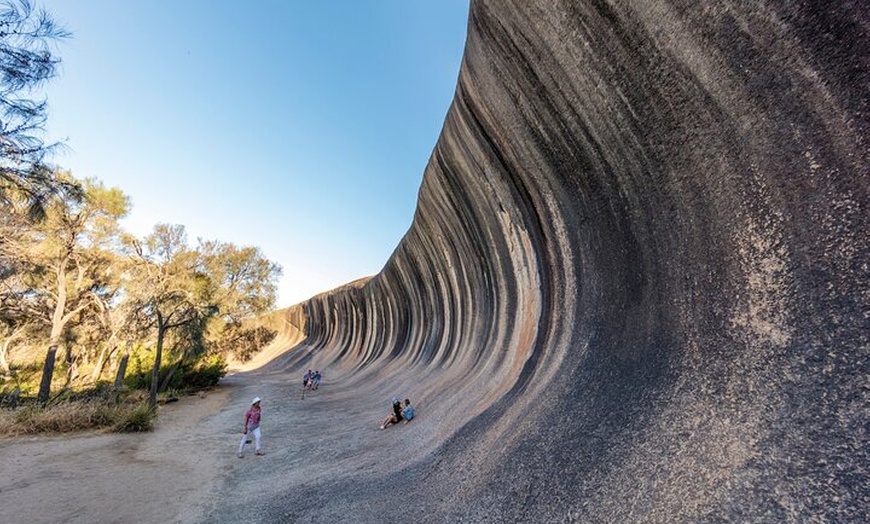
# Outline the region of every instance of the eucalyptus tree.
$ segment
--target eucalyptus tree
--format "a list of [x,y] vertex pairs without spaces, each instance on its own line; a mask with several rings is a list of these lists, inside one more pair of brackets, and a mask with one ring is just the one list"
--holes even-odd
[[[39,309],[36,303],[36,297],[26,285],[23,278],[25,268],[16,260],[0,255],[8,265],[3,266],[4,270],[0,276],[0,371],[5,376],[9,376],[12,370],[11,363],[11,351],[13,347],[29,348],[29,341],[38,340],[44,337],[48,325],[45,319],[39,315]],[[7,247],[14,242],[12,235],[3,235],[9,231],[0,227],[0,235],[3,239],[0,243],[0,252],[6,251]]]
[[[83,194],[81,199],[73,199],[56,196],[46,203],[44,220],[31,223],[30,231],[18,247],[17,257],[29,266],[29,271],[22,275],[32,306],[49,325],[48,345],[38,397],[44,403],[49,397],[57,351],[68,324],[84,311],[95,306],[95,302],[115,292],[113,286],[112,268],[121,232],[119,222],[128,212],[130,205],[128,197],[116,188],[108,188],[95,179],[82,180]],[[75,376],[75,358],[68,344],[66,354],[68,382]],[[68,173],[59,173],[58,178],[67,183],[79,183]]]
[[168,338],[173,337],[167,351],[177,357],[163,381],[163,386],[168,383],[171,376],[186,359],[197,356],[205,350],[209,324],[216,318],[225,319],[248,317],[271,308],[275,297],[275,281],[280,272],[280,267],[264,258],[257,248],[238,248],[231,244],[212,241],[200,242],[196,248],[191,248],[188,244],[184,226],[159,224],[142,242],[135,242],[126,288],[126,292],[140,323],[151,325],[155,335],[155,352],[148,403],[155,406],[157,393],[161,387],[160,372]]
[[[90,346],[98,349],[90,377],[91,383],[96,383],[101,377],[107,362],[111,360],[122,347],[128,347],[135,338],[135,329],[130,323],[130,310],[121,287],[113,287],[114,293],[94,296],[95,313],[89,332],[91,341]],[[122,277],[122,273],[118,271],[113,271],[118,277]]]
[[164,388],[180,366],[190,359],[195,359],[210,348],[219,351],[226,346],[220,343],[225,335],[233,336],[237,334],[233,328],[272,309],[275,303],[277,287],[276,283],[281,274],[281,267],[264,256],[258,247],[241,247],[225,242],[200,240],[197,249],[199,256],[199,273],[207,277],[202,281],[204,287],[202,291],[213,308],[215,315],[208,318],[208,324],[202,326],[204,331],[188,333],[186,343],[176,354],[176,360],[168,371],[160,388]]
[[10,359],[10,351],[12,346],[24,341],[26,334],[34,334],[40,319],[35,311],[33,294],[24,281],[24,277],[29,271],[27,260],[20,256],[30,230],[29,222],[24,213],[20,213],[14,202],[0,213],[0,371],[9,376],[11,370]]
[[201,324],[215,313],[215,308],[209,300],[207,276],[200,271],[200,254],[189,247],[184,227],[180,225],[157,224],[149,235],[142,240],[133,242],[133,252],[130,262],[125,288],[133,310],[133,317],[141,324],[152,328],[155,334],[155,352],[149,396],[149,405],[155,407],[165,342],[169,333],[192,324]]
[[0,370],[3,376],[10,376],[12,371],[12,348],[30,349],[29,341],[42,338],[46,330],[46,324],[39,319],[28,315],[27,309],[20,303],[11,304],[7,303],[5,307],[0,307]]

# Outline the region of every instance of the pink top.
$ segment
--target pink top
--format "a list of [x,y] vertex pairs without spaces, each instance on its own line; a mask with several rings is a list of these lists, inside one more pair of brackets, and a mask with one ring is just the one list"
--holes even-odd
[[261,411],[252,408],[245,412],[246,426],[248,430],[253,430],[259,427],[261,415]]

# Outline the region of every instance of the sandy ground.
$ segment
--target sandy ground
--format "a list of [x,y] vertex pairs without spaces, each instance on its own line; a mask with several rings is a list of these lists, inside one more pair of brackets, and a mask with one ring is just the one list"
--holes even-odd
[[267,415],[276,405],[275,391],[283,391],[286,381],[284,375],[272,378],[278,389],[263,387],[256,370],[296,343],[300,336],[279,340],[246,364],[231,363],[231,375],[222,380],[220,386],[205,394],[183,398],[179,402],[161,406],[155,430],[145,434],[88,434],[8,438],[0,439],[0,522],[5,524],[72,523],[178,523],[203,521],[203,514],[218,512],[225,501],[225,487],[235,473],[246,474],[235,453],[239,442],[242,416],[251,397],[264,395]]
[[203,396],[192,396],[162,407],[155,432],[140,434],[85,434],[70,436],[12,438],[0,441],[0,505],[3,509],[3,521],[9,523],[76,523],[181,522],[191,519],[221,471],[219,456],[226,453],[228,436],[216,430],[208,419],[220,413],[230,397],[231,388],[220,387]]
[[[285,371],[252,371],[234,373],[224,378],[219,387],[202,396],[192,396],[162,407],[154,432],[128,435],[106,434],[42,437],[19,437],[0,440],[0,504],[3,523],[180,523],[295,522],[325,511],[330,521],[383,522],[379,516],[389,502],[370,492],[345,493],[352,497],[323,504],[318,495],[309,493],[312,486],[373,478],[390,478],[399,465],[381,460],[398,444],[411,454],[417,446],[413,438],[422,436],[424,426],[411,424],[381,431],[377,427],[389,408],[387,399],[377,408],[337,383],[326,381],[320,389],[300,399],[301,385]],[[252,444],[242,460],[236,454],[244,411],[254,396],[263,397],[263,439],[267,455],[255,457]],[[355,485],[372,486],[367,480]]]

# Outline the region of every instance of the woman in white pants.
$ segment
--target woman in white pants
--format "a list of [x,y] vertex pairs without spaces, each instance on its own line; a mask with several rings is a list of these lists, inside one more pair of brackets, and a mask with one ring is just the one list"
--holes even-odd
[[238,458],[244,458],[244,450],[247,440],[249,431],[253,433],[255,448],[255,455],[264,455],[261,444],[260,420],[261,418],[261,398],[255,397],[251,403],[251,408],[245,412],[244,419],[243,435],[238,450]]

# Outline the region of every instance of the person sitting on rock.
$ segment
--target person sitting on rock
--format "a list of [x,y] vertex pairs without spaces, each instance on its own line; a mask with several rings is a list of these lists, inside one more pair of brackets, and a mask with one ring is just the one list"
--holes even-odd
[[392,413],[386,417],[384,421],[380,427],[381,430],[385,429],[388,425],[393,424],[397,424],[403,420],[402,410],[402,406],[400,401],[396,397],[392,397]]
[[404,419],[404,423],[406,424],[415,417],[415,411],[409,399],[406,398],[404,402],[404,406],[402,410],[402,415]]

